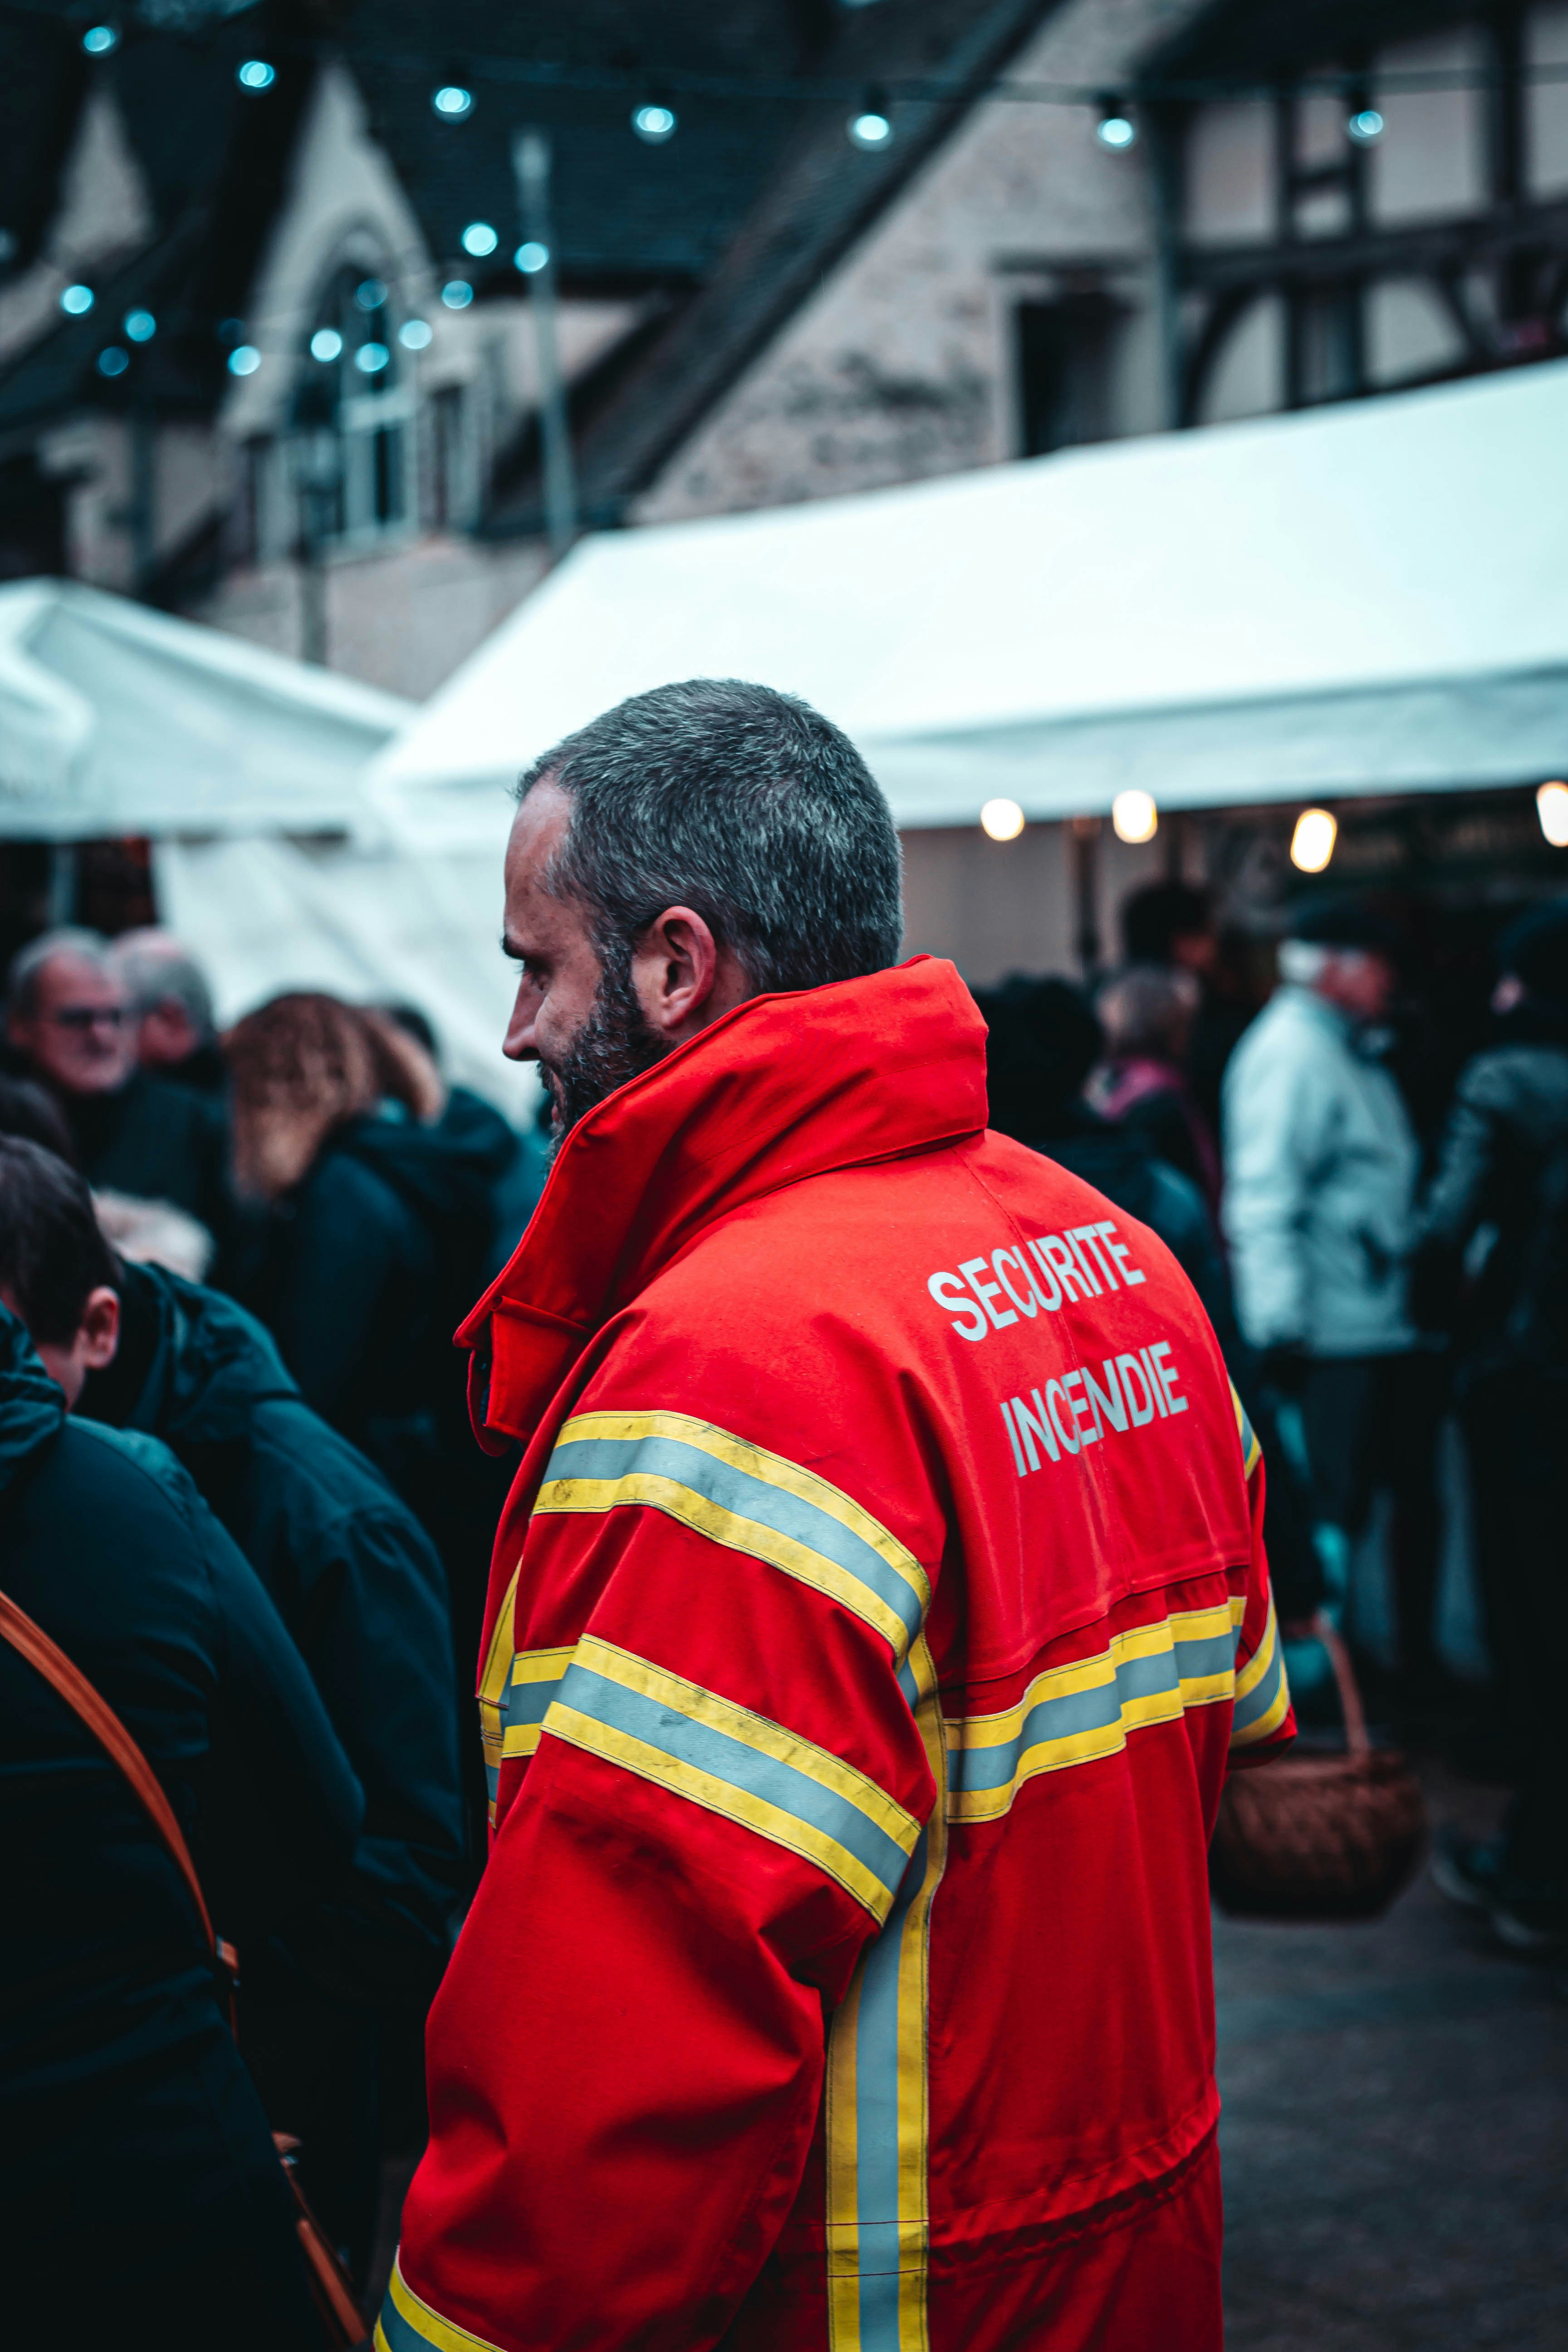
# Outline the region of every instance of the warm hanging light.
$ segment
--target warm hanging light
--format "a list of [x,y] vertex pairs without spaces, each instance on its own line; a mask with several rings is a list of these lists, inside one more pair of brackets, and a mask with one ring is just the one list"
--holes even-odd
[[438,87],[433,93],[431,101],[434,111],[442,119],[452,121],[465,121],[473,112],[475,101],[472,91],[460,84],[450,83]]
[[656,145],[666,143],[674,134],[678,127],[678,118],[672,108],[663,102],[649,102],[636,107],[631,117],[631,126],[636,135],[646,143]]
[[1025,828],[1026,819],[1021,805],[1010,798],[999,797],[989,800],[982,806],[980,821],[983,831],[994,841],[1004,842],[1016,838]]
[[1100,100],[1100,118],[1096,127],[1096,137],[1101,145],[1114,152],[1125,152],[1135,144],[1138,137],[1137,124],[1122,100],[1114,94],[1108,94]]
[[1347,136],[1354,142],[1361,145],[1371,145],[1380,139],[1385,127],[1384,119],[1381,111],[1374,107],[1369,106],[1352,112],[1348,118],[1345,126]]
[[265,59],[252,58],[245,61],[237,68],[237,79],[240,87],[250,93],[260,93],[271,89],[277,79],[275,67]]
[[1153,838],[1158,829],[1158,810],[1152,796],[1143,790],[1127,789],[1116,795],[1111,809],[1112,825],[1117,837],[1126,844],[1142,844]]
[[1542,834],[1549,844],[1556,847],[1568,847],[1568,783],[1562,781],[1544,782],[1538,789],[1536,798],[1538,815]]
[[1337,821],[1331,812],[1319,808],[1310,808],[1299,814],[1293,832],[1290,847],[1291,861],[1300,871],[1316,874],[1325,870],[1333,856],[1337,837]]
[[96,58],[110,54],[119,47],[120,36],[118,27],[108,24],[100,24],[88,27],[81,37],[81,47],[89,55]]

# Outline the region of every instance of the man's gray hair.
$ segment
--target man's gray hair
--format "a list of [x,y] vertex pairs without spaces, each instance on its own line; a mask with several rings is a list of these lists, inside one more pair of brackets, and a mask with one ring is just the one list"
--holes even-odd
[[759,992],[805,989],[883,970],[899,959],[902,928],[900,846],[887,802],[856,748],[841,730],[801,700],[759,684],[701,679],[665,686],[621,702],[537,760],[520,781],[519,799],[547,780],[572,797],[571,823],[546,879],[552,895],[579,900],[591,909],[595,943],[607,966],[624,973],[635,942],[668,907],[685,904],[701,916]]
[[202,968],[174,934],[150,926],[122,935],[110,949],[111,963],[124,982],[141,1014],[170,1001],[177,1003],[204,1044],[214,1036],[216,1024],[210,987]]
[[115,977],[108,940],[100,934],[86,928],[65,926],[47,930],[23,947],[11,961],[7,982],[6,1011],[10,1019],[29,1020],[37,1013],[40,979],[47,965],[58,956],[68,954],[89,964],[105,976]]

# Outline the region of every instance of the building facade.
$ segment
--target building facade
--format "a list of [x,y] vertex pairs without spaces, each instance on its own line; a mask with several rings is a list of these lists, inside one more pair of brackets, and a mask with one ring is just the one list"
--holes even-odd
[[[563,541],[558,427],[570,447],[570,529],[632,527],[873,488],[1093,441],[1220,423],[1527,363],[1568,351],[1568,5],[1446,6],[1436,0],[742,0],[720,12],[587,0],[572,13],[452,0],[445,9],[279,0],[141,0],[93,50],[79,21],[0,6],[19,61],[0,110],[0,577],[58,571],[151,600],[415,698],[430,693],[543,575]],[[911,940],[955,951],[976,980],[1111,950],[1116,899],[1150,871],[1208,870],[1254,890],[1284,853],[1261,818],[1245,841],[1193,819],[1139,848],[1040,826],[1012,845],[932,835],[910,843]],[[550,168],[527,184],[519,137],[529,131]]]

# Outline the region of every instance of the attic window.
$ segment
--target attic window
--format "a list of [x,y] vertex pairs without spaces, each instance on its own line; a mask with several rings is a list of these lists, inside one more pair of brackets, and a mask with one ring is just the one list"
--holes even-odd
[[414,412],[394,293],[385,279],[349,266],[339,269],[323,296],[298,361],[291,435],[301,537],[309,544],[363,542],[402,526],[410,510]]

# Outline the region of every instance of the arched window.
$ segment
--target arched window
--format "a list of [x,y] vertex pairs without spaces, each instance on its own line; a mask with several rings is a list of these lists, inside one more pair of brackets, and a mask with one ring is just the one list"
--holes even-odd
[[303,536],[311,542],[363,541],[401,526],[410,514],[414,415],[412,389],[403,372],[392,289],[380,277],[353,265],[340,267],[325,289],[300,360],[292,421]]

